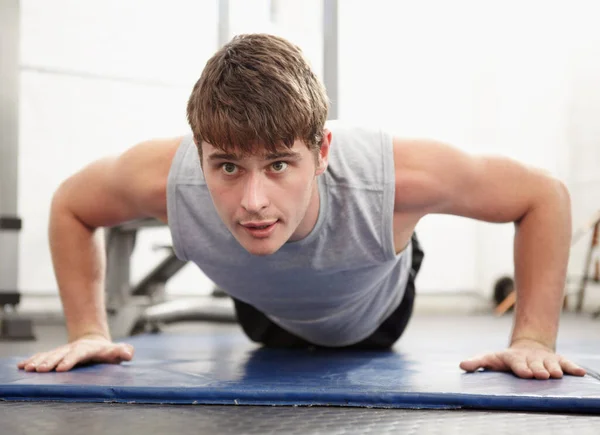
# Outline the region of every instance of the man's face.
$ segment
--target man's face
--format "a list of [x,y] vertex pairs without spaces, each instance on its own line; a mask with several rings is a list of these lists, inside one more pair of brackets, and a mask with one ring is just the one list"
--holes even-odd
[[317,183],[317,176],[323,173],[327,166],[327,159],[331,134],[327,133],[319,154],[319,162],[315,162],[315,154],[301,141],[297,140],[291,149],[283,147],[276,154],[268,155],[266,151],[261,150],[247,157],[234,154],[227,154],[207,143],[202,143],[203,172],[209,191],[218,214],[233,235],[248,252],[255,255],[269,255],[274,253],[287,241],[299,240],[307,236],[315,225],[318,216],[319,202]]

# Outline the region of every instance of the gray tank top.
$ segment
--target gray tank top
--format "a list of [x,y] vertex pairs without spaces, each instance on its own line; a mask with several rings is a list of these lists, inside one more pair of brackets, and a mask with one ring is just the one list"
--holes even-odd
[[315,344],[326,346],[344,346],[366,339],[397,307],[402,299],[410,271],[412,249],[410,245],[396,255],[393,239],[394,168],[391,136],[382,131],[367,128],[348,126],[334,120],[326,125],[332,132],[328,170],[318,178],[320,207],[315,227],[303,240],[285,243],[276,253],[269,256],[253,256],[240,245],[219,218],[205,183],[196,147],[190,134],[184,138],[174,158],[168,179],[167,196],[169,225],[177,257],[194,263],[217,285],[232,296],[254,306],[283,328]]

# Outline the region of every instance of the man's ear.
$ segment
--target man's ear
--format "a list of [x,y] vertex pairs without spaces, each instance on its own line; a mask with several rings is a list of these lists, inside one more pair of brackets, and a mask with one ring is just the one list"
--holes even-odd
[[328,164],[329,152],[331,144],[332,137],[332,133],[329,129],[324,129],[324,132],[318,156],[318,162],[316,170],[316,176],[320,175],[326,171]]

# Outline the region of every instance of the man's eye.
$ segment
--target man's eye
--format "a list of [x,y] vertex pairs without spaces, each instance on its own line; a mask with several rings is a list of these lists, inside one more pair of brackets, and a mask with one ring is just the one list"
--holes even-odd
[[275,172],[282,172],[286,169],[288,165],[286,162],[280,161],[272,164],[272,167]]
[[237,169],[236,165],[232,163],[224,163],[222,166],[223,171],[227,174],[229,175],[234,174]]

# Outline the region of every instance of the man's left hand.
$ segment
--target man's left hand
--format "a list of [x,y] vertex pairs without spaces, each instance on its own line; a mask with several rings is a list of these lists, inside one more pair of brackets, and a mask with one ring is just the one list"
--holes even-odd
[[497,371],[512,371],[517,377],[528,379],[533,378],[537,379],[562,378],[563,374],[582,376],[586,374],[585,370],[567,359],[557,354],[550,348],[534,340],[522,339],[515,342],[507,349],[503,351],[481,355],[461,362],[460,368],[468,372],[472,372],[482,369]]

